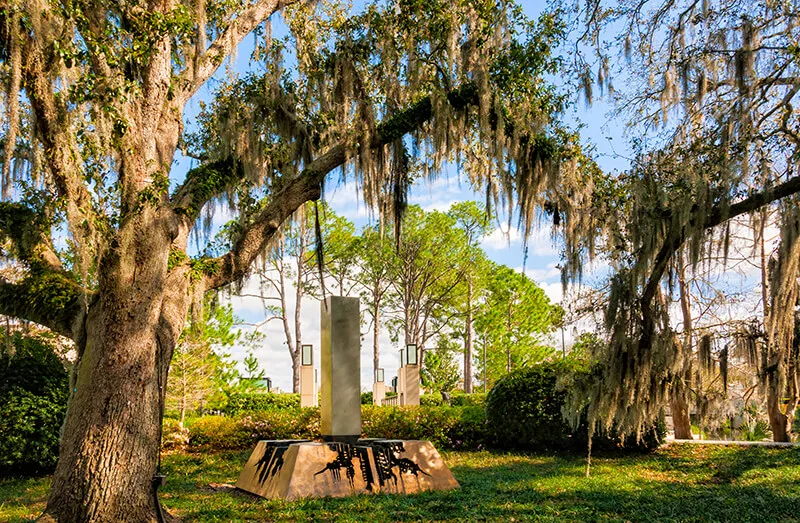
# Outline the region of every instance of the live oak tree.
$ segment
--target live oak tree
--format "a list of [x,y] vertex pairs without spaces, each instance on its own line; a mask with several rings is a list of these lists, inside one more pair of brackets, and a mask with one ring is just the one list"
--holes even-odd
[[[158,459],[162,404],[170,360],[192,304],[201,302],[202,294],[241,281],[276,238],[282,223],[306,202],[320,198],[327,175],[337,168],[360,184],[366,202],[393,214],[407,186],[406,156],[425,159],[427,172],[436,172],[445,160],[459,161],[475,185],[521,209],[527,225],[535,218],[535,209],[564,182],[569,187],[581,176],[575,137],[554,120],[565,103],[543,79],[558,70],[549,45],[562,34],[557,18],[546,14],[533,24],[522,17],[520,9],[508,1],[389,1],[351,14],[335,3],[306,3],[293,0],[66,2],[5,0],[0,7],[0,43],[5,107],[3,189],[8,200],[0,203],[0,228],[5,254],[23,263],[19,276],[0,281],[0,314],[37,322],[75,341],[78,353],[58,461],[43,518],[48,521],[153,521],[163,517],[152,488]],[[183,135],[185,105],[251,32],[257,35],[256,57],[264,63],[260,86],[236,100],[221,90],[216,107],[237,109],[215,112],[199,123],[201,139]],[[205,208],[226,199],[239,214],[229,249],[214,256],[188,257],[187,244]],[[182,179],[171,170],[178,146],[201,162]],[[271,40],[268,19],[283,7],[291,34],[283,40]],[[68,233],[72,256],[64,258],[52,236],[62,230]]]
[[[798,32],[793,5],[782,2],[750,2],[734,0],[662,2],[658,0],[606,2],[597,0],[580,4],[582,26],[576,50],[574,63],[587,100],[592,98],[593,84],[612,95],[637,132],[637,158],[629,172],[615,180],[595,178],[592,215],[567,231],[566,274],[574,277],[599,246],[615,260],[606,324],[611,334],[597,383],[575,395],[592,398],[589,417],[607,428],[615,424],[620,430],[640,433],[668,400],[670,386],[691,351],[686,350],[670,325],[665,299],[671,262],[684,245],[689,263],[696,264],[719,252],[727,252],[731,219],[745,214],[757,222],[768,205],[779,211],[783,239],[777,255],[769,293],[768,314],[764,323],[764,355],[770,363],[765,379],[775,440],[786,440],[797,401],[798,368],[793,342],[798,260],[796,197],[800,184],[794,159],[798,151],[798,119],[794,106],[800,87],[796,43]],[[790,397],[788,409],[777,408],[781,397]]]

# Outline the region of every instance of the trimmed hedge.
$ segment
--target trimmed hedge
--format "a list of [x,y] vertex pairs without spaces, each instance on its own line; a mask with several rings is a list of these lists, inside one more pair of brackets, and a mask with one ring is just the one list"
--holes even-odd
[[[477,393],[467,394],[463,392],[455,392],[450,395],[450,401],[449,405],[458,407],[462,406],[479,407],[484,408],[487,394],[481,393]],[[420,406],[441,406],[446,405],[440,392],[434,392],[432,393],[424,394],[420,396]]]
[[[484,410],[476,407],[379,407],[365,404],[362,408],[362,431],[364,437],[376,437],[396,439],[420,439],[432,441],[438,448],[461,449],[482,449],[487,436]],[[196,448],[221,449],[248,449],[261,439],[320,439],[320,414],[318,408],[273,408],[257,412],[236,416],[204,416],[187,422],[188,446]],[[178,424],[170,421],[164,423],[163,438],[166,448],[182,438]]]
[[[544,362],[509,373],[498,381],[489,393],[486,402],[487,421],[491,429],[491,445],[505,449],[528,450],[562,450],[585,451],[588,441],[587,426],[584,421],[574,430],[563,417],[562,412],[567,394],[557,387],[558,378],[569,374],[580,377],[589,373],[582,363],[567,359]],[[627,450],[646,451],[657,447],[666,435],[665,425],[661,422],[643,436],[642,440],[637,442],[635,437],[630,437],[621,442],[615,433],[596,436],[593,440],[593,447],[598,450],[609,450],[623,447]]]
[[469,406],[485,408],[487,395],[486,393],[475,393],[467,394],[462,392],[452,393],[450,402],[452,406]]
[[300,395],[287,393],[283,394],[269,393],[238,393],[231,395],[228,403],[225,409],[225,413],[231,415],[236,415],[242,413],[258,412],[275,408],[298,408],[300,405]]

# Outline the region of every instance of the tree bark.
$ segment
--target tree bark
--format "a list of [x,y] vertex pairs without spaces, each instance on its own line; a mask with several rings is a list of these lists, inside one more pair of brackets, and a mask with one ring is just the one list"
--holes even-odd
[[142,233],[136,232],[125,249],[110,253],[101,265],[99,277],[100,297],[90,305],[85,324],[85,334],[78,346],[79,358],[75,371],[76,379],[63,428],[59,459],[53,479],[43,520],[66,522],[127,521],[147,522],[156,521],[157,507],[152,484],[160,450],[161,423],[169,363],[188,312],[189,302],[189,278],[185,271],[178,270],[168,275],[167,267],[170,239],[156,227],[141,227]]
[[768,387],[768,392],[767,405],[768,415],[773,436],[773,441],[778,442],[787,442],[791,441],[790,435],[791,433],[791,424],[792,418],[788,408],[785,415],[781,410],[780,406],[781,394],[779,388],[771,383]]
[[[671,409],[675,439],[693,439],[689,409],[686,400],[686,385],[684,380],[691,374],[684,369],[681,376],[677,377],[673,383],[671,398]],[[678,252],[678,271],[680,302],[683,319],[683,328],[684,332],[683,351],[689,351],[683,355],[685,359],[692,359],[692,334],[693,324],[689,299],[689,292],[685,272],[685,262],[683,254],[683,247]]]

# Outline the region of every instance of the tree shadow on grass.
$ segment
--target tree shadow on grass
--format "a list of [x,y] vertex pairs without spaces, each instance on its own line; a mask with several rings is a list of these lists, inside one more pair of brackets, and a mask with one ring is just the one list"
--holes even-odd
[[458,491],[432,492],[409,496],[380,494],[345,498],[310,499],[293,502],[261,499],[177,486],[175,501],[180,515],[187,520],[218,521],[508,521],[516,520],[573,521],[795,521],[800,515],[800,495],[796,487],[800,474],[800,453],[756,450],[752,453],[740,449],[733,451],[701,450],[662,451],[650,456],[603,456],[596,458],[592,478],[584,477],[584,460],[580,456],[474,453],[446,455],[461,486]]

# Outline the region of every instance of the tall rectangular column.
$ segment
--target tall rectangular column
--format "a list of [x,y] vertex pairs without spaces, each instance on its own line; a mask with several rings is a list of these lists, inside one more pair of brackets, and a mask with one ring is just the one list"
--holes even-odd
[[420,405],[420,373],[418,365],[411,365],[407,364],[402,370],[404,377],[403,381],[404,385],[404,406],[416,406]]
[[354,442],[360,437],[361,431],[360,404],[360,327],[359,298],[331,296],[326,298],[321,308],[321,434],[326,441],[339,441]]
[[404,405],[413,406],[420,404],[420,377],[418,355],[418,348],[416,344],[408,344],[405,349],[404,366],[402,370],[403,377],[404,397]]
[[398,399],[396,404],[399,406],[404,406],[405,404],[405,350],[401,349],[400,352],[400,368],[398,369],[397,394]]
[[385,397],[384,369],[376,369],[373,386],[373,404],[378,406],[382,406],[382,401]]
[[315,376],[315,371],[313,363],[313,345],[301,345],[301,350],[300,391],[300,403],[301,407],[314,407],[318,405],[318,397],[316,389]]

